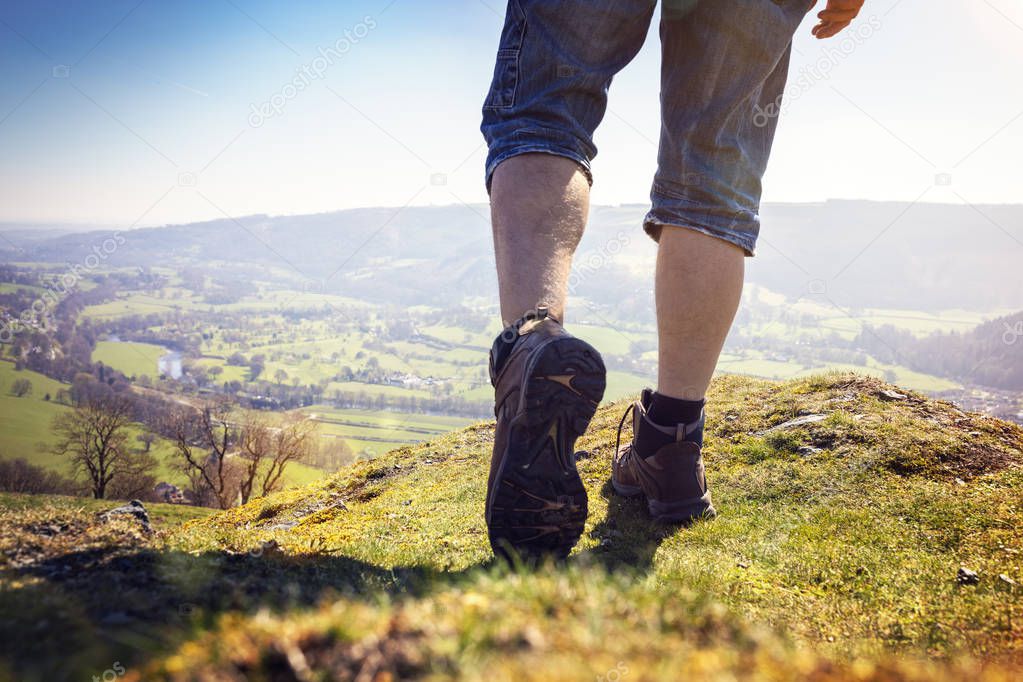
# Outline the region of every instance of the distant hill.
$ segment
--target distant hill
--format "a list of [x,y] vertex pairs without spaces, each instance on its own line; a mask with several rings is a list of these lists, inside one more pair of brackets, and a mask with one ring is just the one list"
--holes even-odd
[[1023,391],[1023,311],[981,324],[967,333],[939,333],[920,338],[891,326],[872,328],[860,334],[856,342],[882,361],[904,363],[914,370],[974,383],[993,388]]
[[[766,204],[758,257],[749,264],[749,280],[793,298],[805,295],[825,296],[832,304],[845,308],[877,307],[928,310],[959,308],[975,310],[1019,306],[1023,271],[1018,265],[1023,249],[1023,206],[967,206],[855,201],[830,201],[818,204]],[[289,278],[302,287],[406,305],[437,304],[462,299],[468,294],[492,297],[496,291],[488,210],[485,205],[437,207],[371,208],[301,216],[249,216],[190,224],[131,230],[107,262],[128,267],[176,264],[217,266],[222,277],[246,265],[257,265],[269,276]],[[592,208],[590,226],[580,249],[578,285],[573,292],[599,301],[650,291],[654,246],[640,228],[645,209],[642,205]],[[80,261],[114,231],[73,232],[30,241],[19,239],[19,251],[0,241],[0,257],[61,263]]]

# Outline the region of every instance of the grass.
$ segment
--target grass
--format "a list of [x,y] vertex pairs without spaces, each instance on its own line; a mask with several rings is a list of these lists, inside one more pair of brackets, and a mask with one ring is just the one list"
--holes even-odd
[[8,294],[20,291],[28,291],[32,293],[40,294],[47,290],[42,287],[32,285],[8,283],[0,283],[0,294]]
[[[23,458],[32,463],[66,472],[66,463],[45,450],[56,441],[51,429],[52,419],[69,408],[53,401],[59,391],[68,387],[41,374],[28,370],[16,371],[12,362],[0,361],[0,439],[0,457],[7,459]],[[30,394],[23,397],[16,397],[10,394],[11,387],[17,379],[28,379],[32,386]],[[44,399],[48,393],[51,397],[50,402]]]
[[[115,501],[76,497],[49,495],[44,497],[14,493],[0,493],[0,513],[27,511],[37,513],[42,510],[53,513],[64,511],[97,513],[105,511],[121,504]],[[154,503],[145,505],[151,523],[158,528],[170,528],[191,520],[204,518],[214,513],[214,509],[185,505]]]
[[889,371],[893,373],[895,382],[902,386],[920,391],[939,392],[961,388],[961,384],[955,381],[911,370],[905,367],[880,363],[868,357],[868,366],[862,366],[843,363],[830,363],[820,366],[807,367],[800,363],[792,360],[785,361],[768,359],[755,352],[747,352],[741,355],[735,354],[724,354],[719,360],[717,369],[721,372],[746,375],[770,379],[789,379],[812,376],[822,372],[837,371],[856,372],[881,378]]
[[[580,470],[590,492],[590,515],[583,538],[566,565],[514,570],[492,564],[481,510],[494,425],[481,424],[347,468],[330,478],[144,537],[127,525],[94,525],[85,511],[24,508],[2,512],[1,664],[21,680],[99,675],[115,660],[126,666],[125,680],[395,679],[400,678],[515,680],[579,679],[824,680],[1010,680],[1023,666],[1023,608],[1017,583],[1023,580],[1023,429],[908,392],[904,400],[888,400],[878,379],[833,373],[780,383],[728,376],[716,380],[710,398],[705,456],[719,517],[684,528],[655,526],[641,502],[614,497],[607,484],[613,438],[624,403],[602,408],[580,443]],[[765,431],[803,413],[826,418],[799,428]],[[39,523],[55,516],[69,529],[43,538]],[[956,583],[960,565],[978,572],[977,585]],[[61,632],[61,642],[38,634]]]
[[99,341],[92,354],[92,362],[100,362],[121,372],[130,377],[139,377],[144,375],[154,378],[159,377],[158,362],[159,358],[169,352],[164,347],[152,344],[132,342],[121,342]]
[[470,424],[473,420],[464,418],[418,414],[407,414],[354,409],[343,409],[317,405],[299,411],[312,416],[319,422],[319,431],[324,438],[342,438],[358,457],[371,458],[405,445],[435,438],[447,432]]
[[220,367],[222,372],[215,377],[211,377],[211,381],[220,384],[231,381],[246,382],[249,378],[250,372],[248,367],[233,365],[228,365],[224,359],[214,358],[201,358],[195,363],[206,368]]

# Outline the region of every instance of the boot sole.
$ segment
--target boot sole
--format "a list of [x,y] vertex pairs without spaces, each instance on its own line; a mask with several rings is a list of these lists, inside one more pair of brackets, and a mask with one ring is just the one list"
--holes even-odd
[[517,412],[511,421],[507,448],[496,476],[487,516],[489,539],[495,554],[509,560],[548,557],[564,559],[583,533],[588,510],[587,494],[576,467],[574,446],[577,439],[587,428],[604,393],[606,382],[606,371],[599,353],[584,341],[570,337],[555,339],[537,349],[529,365]]

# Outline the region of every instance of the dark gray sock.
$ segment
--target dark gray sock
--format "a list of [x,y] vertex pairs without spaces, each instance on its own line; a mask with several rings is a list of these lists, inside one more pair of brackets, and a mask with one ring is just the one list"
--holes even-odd
[[660,425],[671,426],[681,423],[688,424],[697,421],[702,413],[705,405],[706,400],[686,400],[666,396],[658,392],[654,392],[651,397],[651,401],[647,414],[652,421]]

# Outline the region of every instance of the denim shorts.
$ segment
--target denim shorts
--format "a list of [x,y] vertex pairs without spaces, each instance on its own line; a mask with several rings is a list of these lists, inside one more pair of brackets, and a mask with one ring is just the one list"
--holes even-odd
[[[661,126],[657,168],[651,192],[651,208],[644,221],[647,232],[656,240],[663,226],[681,226],[723,239],[753,255],[758,234],[761,188],[786,81],[793,34],[810,7],[810,0],[664,0],[660,18],[661,56]],[[575,160],[591,180],[590,163],[597,153],[592,137],[605,112],[611,79],[634,58],[645,41],[657,0],[509,0],[492,83],[484,104],[482,130],[489,147],[485,173],[488,190],[494,170],[505,160],[522,153],[549,153]]]

